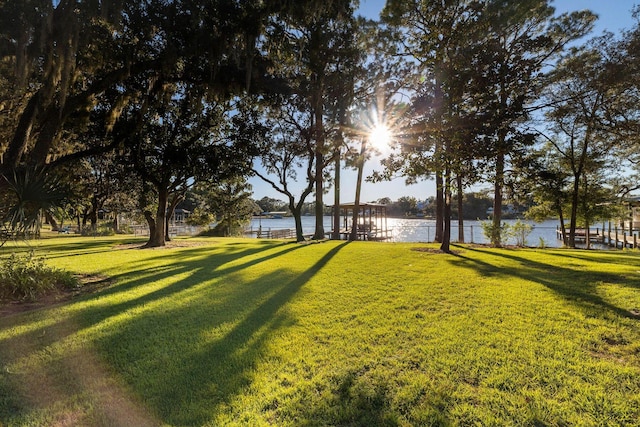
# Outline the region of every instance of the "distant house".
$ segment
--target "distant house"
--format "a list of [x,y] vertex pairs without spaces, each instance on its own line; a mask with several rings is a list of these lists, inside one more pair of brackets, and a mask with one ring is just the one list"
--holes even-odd
[[184,223],[191,213],[191,212],[185,209],[180,208],[176,208],[174,211],[173,219],[173,223],[181,224]]
[[[502,205],[502,215],[506,217],[509,216],[514,216],[519,214],[521,212],[512,204]],[[487,208],[486,213],[489,216],[493,216],[494,212],[494,207],[491,207]]]
[[97,213],[97,216],[99,220],[113,219],[110,211],[103,209],[99,209]]

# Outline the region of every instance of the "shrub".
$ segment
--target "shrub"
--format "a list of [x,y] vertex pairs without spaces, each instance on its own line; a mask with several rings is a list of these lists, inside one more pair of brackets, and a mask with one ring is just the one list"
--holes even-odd
[[507,234],[509,238],[514,238],[516,241],[516,246],[523,247],[527,245],[527,238],[533,229],[533,225],[525,223],[518,219],[518,220],[507,229]]
[[[516,222],[510,225],[506,223],[502,223],[500,226],[500,235],[502,239],[501,244],[506,242],[510,239],[515,239],[516,243],[516,246],[523,247],[527,245],[527,238],[533,229],[533,226],[518,219]],[[485,237],[490,241],[493,234],[494,225],[492,221],[482,221],[481,224]]]
[[112,236],[116,234],[111,224],[99,224],[95,230],[92,226],[85,226],[81,231],[81,236]]
[[215,227],[203,231],[198,234],[199,236],[216,237],[221,237],[240,236],[244,235],[246,222],[240,221],[235,220],[230,222],[224,221],[218,222]]
[[[485,238],[490,242],[492,241],[492,237],[494,233],[494,226],[493,221],[489,220],[485,221],[480,222]],[[506,241],[508,237],[507,237],[509,230],[509,225],[503,222],[500,226],[500,234],[502,241]],[[499,247],[503,242],[498,242]]]
[[543,237],[539,237],[539,242],[538,247],[542,249],[546,248],[547,247],[547,243]]
[[78,281],[68,272],[60,270],[47,266],[43,257],[36,257],[33,251],[25,255],[12,254],[7,258],[0,260],[0,300],[27,301],[33,301],[44,294],[56,288],[72,288],[78,286]]
[[200,208],[196,208],[186,220],[185,219],[186,224],[193,226],[205,226],[215,221],[215,215],[212,214]]
[[117,234],[134,234],[134,229],[128,224],[122,224],[124,225],[120,225],[119,230],[118,228]]

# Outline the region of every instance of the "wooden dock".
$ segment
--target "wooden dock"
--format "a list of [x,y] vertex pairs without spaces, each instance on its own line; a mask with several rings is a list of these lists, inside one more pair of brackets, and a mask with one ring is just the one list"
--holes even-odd
[[268,227],[262,228],[257,229],[250,229],[245,231],[245,235],[256,235],[257,238],[270,239],[287,239],[296,238],[296,230],[288,228],[286,229],[274,228]]
[[[623,249],[627,248],[632,249],[637,249],[638,245],[640,230],[620,230],[616,228],[607,230],[600,228],[590,229],[588,234],[586,229],[582,228],[580,229],[576,229],[575,236],[575,241],[581,243],[586,243],[587,235],[591,243],[600,244],[615,248]],[[562,240],[562,234],[559,226],[556,230],[558,240]]]

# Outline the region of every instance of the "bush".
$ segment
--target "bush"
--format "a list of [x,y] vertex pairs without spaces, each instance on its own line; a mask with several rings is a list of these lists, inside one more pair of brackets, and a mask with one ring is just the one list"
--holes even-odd
[[[494,234],[494,225],[492,220],[488,220],[486,221],[481,221],[480,223],[485,237],[488,241],[493,243],[492,241],[492,237]],[[501,244],[508,239],[507,235],[509,231],[509,225],[503,222],[500,226],[500,236],[502,241],[497,243],[497,246],[503,245]]]
[[246,222],[234,220],[229,227],[229,222],[225,221],[218,222],[214,227],[204,231],[198,234],[199,236],[216,237],[221,237],[240,236],[244,235]]
[[187,225],[194,226],[205,226],[215,221],[216,216],[208,212],[207,212],[200,208],[196,208],[189,216],[185,221]]
[[78,287],[78,281],[70,273],[47,266],[43,257],[36,257],[33,251],[25,255],[21,255],[13,254],[7,258],[0,260],[0,300],[27,301],[33,301],[48,292],[54,289]]
[[122,224],[124,225],[120,225],[119,230],[118,228],[117,234],[134,234],[134,229],[128,224]]
[[106,224],[99,224],[95,230],[94,230],[92,226],[85,226],[81,231],[81,236],[112,236],[116,234],[113,228],[111,223]]
[[[502,242],[500,244],[506,243],[509,239],[515,239],[516,243],[516,246],[523,247],[527,245],[527,238],[533,229],[533,226],[518,219],[514,224],[510,225],[506,223],[502,223],[500,226],[500,234]],[[481,224],[485,237],[490,241],[493,234],[494,226],[492,221],[482,221]]]
[[527,238],[533,229],[533,225],[525,223],[518,219],[517,221],[508,228],[507,233],[508,237],[516,239],[516,246],[523,247],[527,245]]

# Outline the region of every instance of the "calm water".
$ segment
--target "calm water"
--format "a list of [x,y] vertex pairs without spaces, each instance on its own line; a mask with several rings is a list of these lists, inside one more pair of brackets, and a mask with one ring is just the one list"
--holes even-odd
[[[426,219],[407,219],[389,218],[387,223],[393,237],[389,241],[404,242],[432,242],[435,236],[435,221]],[[525,243],[529,246],[541,246],[541,239],[545,247],[562,247],[562,242],[556,238],[556,227],[560,224],[555,220],[549,220],[539,223],[528,221],[522,221],[534,225],[533,231],[528,236]],[[281,219],[252,219],[251,226],[254,231],[262,226],[262,230],[295,229],[294,218],[286,217]],[[465,221],[464,230],[466,243],[487,243],[487,239],[484,237],[480,221]],[[304,234],[313,234],[315,227],[315,216],[304,216],[302,220]],[[458,232],[457,221],[452,223],[451,240],[457,242]],[[332,229],[332,217],[325,216],[323,220],[326,233]],[[516,220],[503,220],[509,224],[513,224]],[[506,243],[516,243],[515,240]]]

